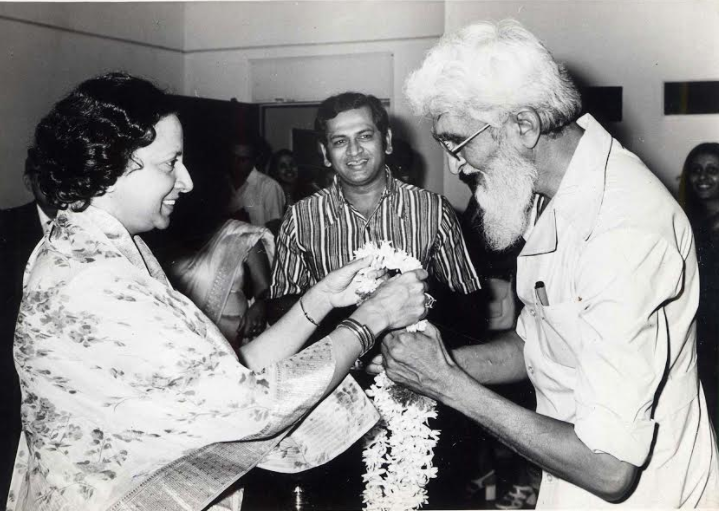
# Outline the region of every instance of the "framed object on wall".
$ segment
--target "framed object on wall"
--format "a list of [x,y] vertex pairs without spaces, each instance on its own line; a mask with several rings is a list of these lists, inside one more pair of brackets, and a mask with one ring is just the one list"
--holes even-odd
[[664,115],[714,114],[719,113],[719,81],[690,81],[686,82],[664,82]]

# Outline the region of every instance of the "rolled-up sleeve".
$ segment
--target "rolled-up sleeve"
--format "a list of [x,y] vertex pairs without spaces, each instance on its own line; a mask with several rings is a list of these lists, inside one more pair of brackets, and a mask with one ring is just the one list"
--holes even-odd
[[582,340],[575,391],[576,409],[575,433],[593,451],[606,453],[636,466],[642,466],[650,451],[655,426],[651,416],[654,398],[665,371],[669,341],[669,333],[664,305],[681,294],[684,262],[678,251],[663,239],[634,229],[622,229],[604,234],[589,242],[580,260],[576,277],[576,289],[581,305],[578,324]]

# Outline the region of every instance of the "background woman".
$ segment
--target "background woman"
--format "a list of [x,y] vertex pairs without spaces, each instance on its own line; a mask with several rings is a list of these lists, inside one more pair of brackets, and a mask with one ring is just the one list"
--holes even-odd
[[291,205],[301,198],[299,187],[299,173],[297,164],[293,152],[287,149],[280,149],[273,154],[269,161],[268,170],[268,174],[280,184],[284,192],[286,200],[286,207]]
[[243,366],[218,329],[188,298],[174,290],[138,233],[167,228],[176,201],[194,186],[183,163],[183,129],[165,94],[146,81],[123,74],[111,74],[86,81],[58,103],[38,125],[29,158],[40,189],[59,212],[53,225],[29,259],[16,331],[15,359],[23,396],[23,430],[8,505],[10,510],[201,510],[221,500],[217,507],[238,509],[242,494],[225,491],[255,465],[279,471],[298,471],[328,461],[360,437],[378,417],[359,387],[346,375],[356,358],[368,349],[373,335],[417,321],[425,315],[423,271],[408,273],[387,282],[328,337],[295,355],[321,318],[332,308],[355,302],[354,274],[369,263],[358,260],[331,274],[306,293],[282,320],[239,351]]
[[719,384],[719,305],[719,143],[702,143],[691,150],[685,161],[683,172],[683,184],[686,197],[685,206],[695,234],[701,284],[700,299],[697,315],[697,347],[699,375],[705,392],[709,413],[716,429],[718,423],[719,395],[717,391]]

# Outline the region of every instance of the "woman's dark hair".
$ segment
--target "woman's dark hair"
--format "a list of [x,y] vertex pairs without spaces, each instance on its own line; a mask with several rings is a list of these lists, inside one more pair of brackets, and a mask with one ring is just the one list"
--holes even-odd
[[690,168],[693,161],[700,155],[713,155],[719,159],[719,143],[713,142],[706,142],[698,145],[691,150],[687,156],[684,163],[681,177],[684,196],[684,208],[690,220],[694,223],[704,217],[703,210],[700,199],[696,195],[690,182],[689,177]]
[[372,95],[367,95],[356,92],[347,92],[327,98],[323,101],[318,108],[314,124],[317,137],[322,144],[326,144],[327,128],[327,122],[341,113],[349,110],[358,109],[366,106],[370,109],[374,123],[382,134],[382,142],[384,147],[386,143],[386,137],[389,126],[389,121],[388,114],[386,110],[379,99]]
[[60,209],[71,207],[76,210],[85,210],[93,197],[102,195],[124,174],[135,151],[152,143],[156,136],[154,127],[163,117],[175,113],[168,95],[147,80],[116,72],[90,79],[84,82],[56,104],[37,126],[33,144],[28,151],[26,173],[30,179],[34,180],[51,205]]
[[705,154],[713,155],[719,159],[719,143],[713,142],[706,142],[698,145],[691,150],[687,156],[684,163],[683,170],[683,174],[688,174],[690,166],[692,162],[697,156]]
[[271,177],[276,178],[278,169],[280,159],[283,157],[288,156],[292,157],[294,160],[294,153],[288,149],[281,149],[272,154],[268,164],[268,173]]

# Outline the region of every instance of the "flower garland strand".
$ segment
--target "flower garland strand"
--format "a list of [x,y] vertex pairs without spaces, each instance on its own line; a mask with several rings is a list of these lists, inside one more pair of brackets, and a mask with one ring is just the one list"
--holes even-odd
[[[439,437],[439,432],[428,427],[428,420],[436,417],[436,404],[433,400],[397,386],[382,372],[376,376],[373,385],[367,390],[382,418],[364,438],[365,447],[363,453],[366,472],[363,476],[365,487],[363,498],[366,511],[403,511],[418,508],[428,500],[425,487],[429,480],[437,476],[437,469],[432,465],[433,451]],[[421,262],[403,251],[394,249],[390,242],[384,241],[378,246],[371,242],[355,252],[356,258],[373,257],[369,268],[358,273],[360,302],[370,296],[379,287],[379,281],[365,277],[371,269],[385,269],[403,272],[421,268]],[[424,331],[427,323],[423,320],[406,328],[410,332]]]

